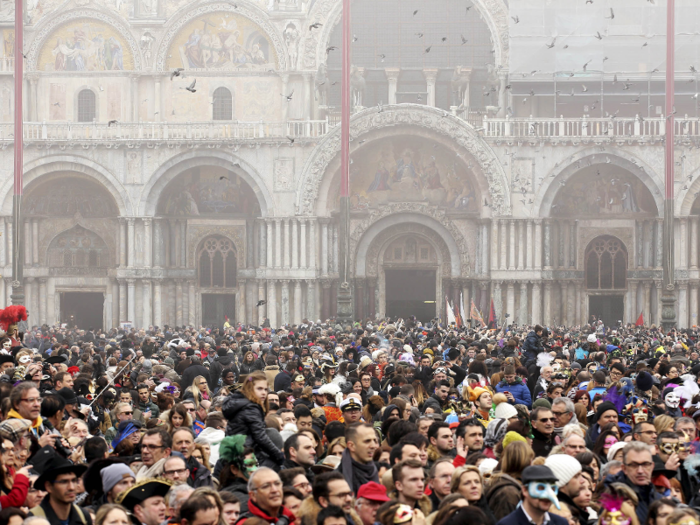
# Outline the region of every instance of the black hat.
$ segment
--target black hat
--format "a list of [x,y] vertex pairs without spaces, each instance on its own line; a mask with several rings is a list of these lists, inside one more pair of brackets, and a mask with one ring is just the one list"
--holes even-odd
[[616,412],[618,412],[617,408],[613,403],[608,401],[605,401],[599,405],[596,411],[596,420],[600,419],[601,416],[607,411],[612,410]]
[[51,446],[45,446],[38,451],[30,460],[29,462],[36,471],[40,472],[40,475],[34,483],[34,488],[38,490],[45,490],[45,482],[53,482],[60,474],[74,473],[79,478],[87,469],[87,465],[76,465],[64,458],[58,455]]
[[9,363],[13,363],[14,365],[14,358],[12,355],[6,354],[0,354],[0,364]]
[[165,480],[157,479],[146,479],[134,485],[130,488],[120,493],[115,502],[125,507],[130,511],[133,512],[135,505],[139,504],[149,498],[156,496],[165,496],[173,484]]
[[548,481],[557,482],[558,479],[549,467],[542,465],[527,466],[522,472],[521,477],[522,484],[524,485],[532,481]]
[[57,391],[57,394],[63,399],[66,404],[76,405],[79,402],[75,393],[70,387],[64,387]]
[[68,362],[68,358],[67,356],[63,354],[60,355],[56,354],[58,355],[53,355],[49,357],[44,360],[46,363],[53,364],[59,364],[66,363]]

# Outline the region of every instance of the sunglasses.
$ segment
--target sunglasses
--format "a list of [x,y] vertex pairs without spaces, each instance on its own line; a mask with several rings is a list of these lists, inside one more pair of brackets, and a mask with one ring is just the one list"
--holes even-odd
[[550,418],[541,418],[537,421],[542,422],[555,422],[556,418],[554,417]]

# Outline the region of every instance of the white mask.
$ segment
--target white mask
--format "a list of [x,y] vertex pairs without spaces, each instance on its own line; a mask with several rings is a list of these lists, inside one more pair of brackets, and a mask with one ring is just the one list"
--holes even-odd
[[668,407],[673,409],[678,408],[680,401],[680,397],[677,393],[673,392],[669,392],[665,397],[665,403]]

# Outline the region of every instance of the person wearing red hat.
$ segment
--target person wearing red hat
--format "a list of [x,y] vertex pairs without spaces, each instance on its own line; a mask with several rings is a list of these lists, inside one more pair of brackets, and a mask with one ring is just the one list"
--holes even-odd
[[362,521],[362,525],[375,525],[377,509],[384,503],[391,500],[386,494],[386,487],[373,481],[370,481],[359,488],[355,505],[355,509]]

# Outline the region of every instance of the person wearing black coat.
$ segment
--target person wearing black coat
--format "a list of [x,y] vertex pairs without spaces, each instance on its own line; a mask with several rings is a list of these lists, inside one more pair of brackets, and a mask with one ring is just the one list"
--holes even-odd
[[247,436],[245,445],[253,449],[261,465],[279,470],[285,459],[283,452],[272,442],[266,431],[265,416],[263,405],[267,406],[266,398],[262,403],[255,401],[255,385],[263,386],[261,384],[264,380],[266,396],[268,388],[267,379],[263,372],[253,372],[245,382],[241,390],[229,395],[224,402],[221,412],[228,421],[226,432],[227,436],[239,434]]
[[193,364],[186,368],[182,374],[182,377],[180,386],[183,391],[187,388],[192,386],[195,377],[199,376],[203,376],[209,384],[209,379],[210,375],[209,370],[205,367],[201,365],[201,361],[197,357],[193,357]]
[[212,392],[217,389],[219,381],[222,371],[226,368],[230,368],[233,362],[232,356],[228,355],[228,349],[224,347],[220,347],[217,351],[217,357],[214,359],[209,368],[209,378],[208,382],[209,388]]
[[523,365],[527,367],[531,364],[535,363],[537,359],[537,355],[543,351],[544,349],[542,342],[542,338],[545,333],[545,329],[538,325],[528,334],[522,346],[522,353],[524,357],[523,361]]

